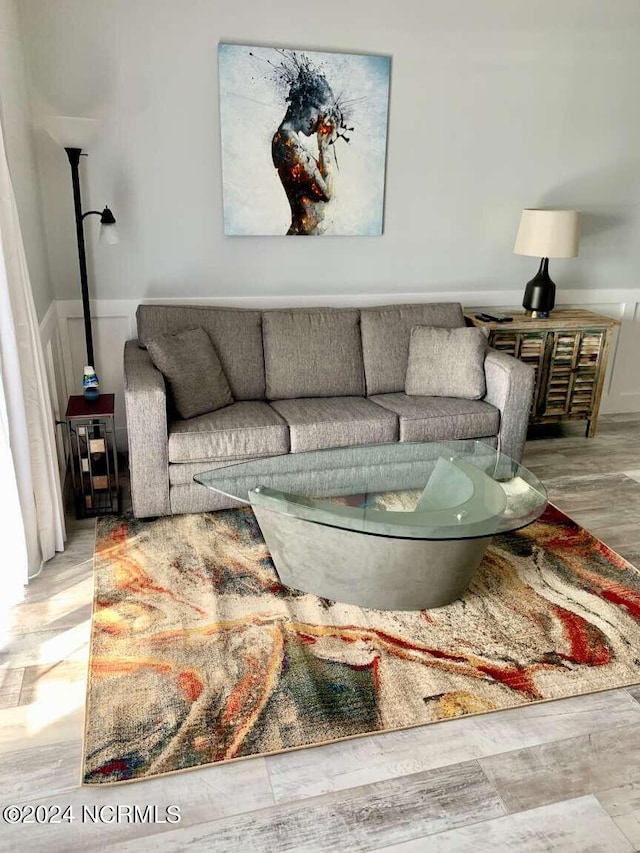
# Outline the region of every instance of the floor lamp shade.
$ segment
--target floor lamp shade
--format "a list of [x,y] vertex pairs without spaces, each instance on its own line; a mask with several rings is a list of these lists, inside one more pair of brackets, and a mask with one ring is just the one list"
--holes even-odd
[[579,212],[575,210],[552,210],[524,209],[522,213],[514,249],[515,254],[537,257],[541,259],[537,275],[527,283],[523,300],[523,307],[534,316],[547,317],[555,305],[555,285],[549,276],[548,269],[549,258],[570,258],[578,256],[579,236]]
[[93,139],[101,123],[99,120],[81,117],[59,116],[49,116],[43,117],[42,126],[53,141],[64,148],[76,148],[81,150],[86,149]]

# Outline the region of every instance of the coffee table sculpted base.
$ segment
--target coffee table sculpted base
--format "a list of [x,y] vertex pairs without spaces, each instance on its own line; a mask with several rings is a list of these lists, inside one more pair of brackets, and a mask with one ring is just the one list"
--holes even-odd
[[311,451],[249,461],[196,475],[196,482],[251,505],[283,585],[324,598],[374,609],[391,610],[420,610],[443,606],[464,595],[493,535],[524,527],[540,515],[546,505],[546,492],[536,477],[518,463],[479,441],[395,443]]
[[282,583],[287,586],[325,598],[369,608],[388,610],[421,610],[443,606],[459,598],[469,586],[475,570],[479,567],[491,537],[462,540],[418,540],[379,536],[326,526],[275,511],[265,506],[259,493],[252,493],[251,504]]

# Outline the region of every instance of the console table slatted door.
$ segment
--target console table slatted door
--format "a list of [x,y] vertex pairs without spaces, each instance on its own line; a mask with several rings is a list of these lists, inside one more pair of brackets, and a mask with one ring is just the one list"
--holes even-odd
[[619,321],[614,318],[579,309],[557,309],[546,319],[533,318],[514,309],[490,309],[491,313],[513,317],[513,321],[508,323],[482,322],[474,316],[483,309],[466,309],[465,314],[466,324],[489,329],[489,346],[507,353],[532,366],[535,371],[535,387],[529,423],[548,423],[579,419],[587,421],[586,436],[595,436],[598,413],[613,332]]

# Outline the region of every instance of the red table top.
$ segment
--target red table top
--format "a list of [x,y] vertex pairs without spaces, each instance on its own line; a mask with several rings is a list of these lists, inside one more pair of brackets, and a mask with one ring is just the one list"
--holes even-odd
[[70,395],[65,416],[67,419],[113,416],[114,414],[115,398],[115,394],[101,394],[99,398],[95,401],[86,401],[83,395]]

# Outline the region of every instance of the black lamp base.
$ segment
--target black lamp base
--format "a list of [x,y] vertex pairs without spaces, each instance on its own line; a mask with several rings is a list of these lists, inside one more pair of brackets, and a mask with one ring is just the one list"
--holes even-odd
[[548,272],[548,258],[542,258],[539,269],[535,277],[527,283],[522,304],[525,309],[526,313],[533,317],[542,318],[547,318],[555,306],[555,297],[556,287],[554,283],[550,278]]

